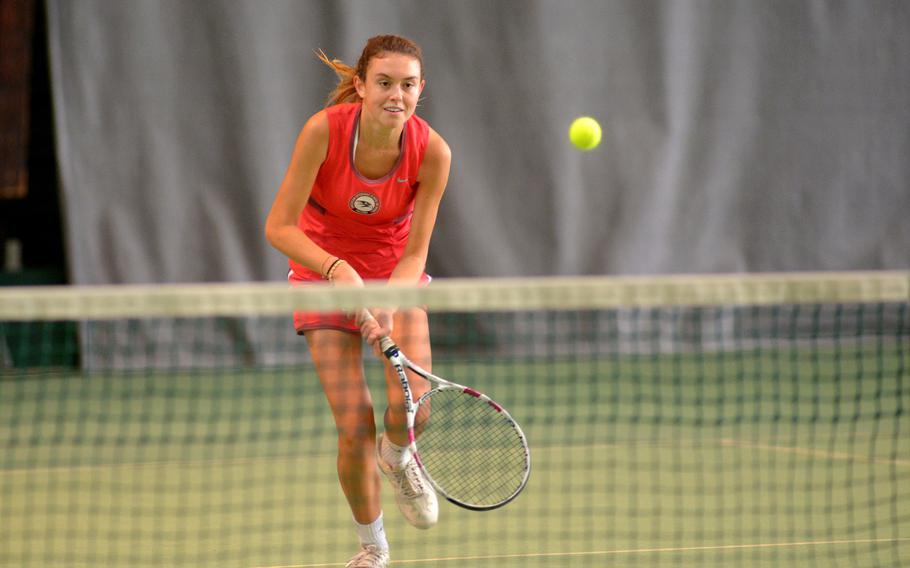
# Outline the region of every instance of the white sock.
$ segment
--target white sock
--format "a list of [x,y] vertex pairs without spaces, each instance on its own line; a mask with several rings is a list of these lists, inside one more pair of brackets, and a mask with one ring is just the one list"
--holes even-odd
[[385,463],[391,466],[395,469],[401,469],[411,460],[411,452],[409,446],[399,446],[388,440],[386,436],[383,436],[381,441],[380,452],[381,457]]
[[354,519],[355,529],[360,540],[362,546],[373,545],[382,550],[388,550],[389,546],[386,537],[383,524],[383,515],[381,511],[376,520],[368,524],[360,524]]

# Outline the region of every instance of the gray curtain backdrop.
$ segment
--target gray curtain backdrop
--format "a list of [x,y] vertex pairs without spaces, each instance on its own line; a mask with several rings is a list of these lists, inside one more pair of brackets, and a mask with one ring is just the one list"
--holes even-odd
[[[71,278],[77,284],[283,280],[287,261],[263,240],[263,223],[301,125],[322,105],[335,76],[313,56],[317,48],[353,64],[367,38],[380,33],[404,34],[423,44],[428,83],[419,112],[450,142],[453,168],[431,249],[428,270],[437,277],[875,269],[910,268],[910,1],[689,0],[499,0],[299,0],[48,0],[53,90]],[[594,115],[605,127],[602,146],[586,154],[571,148],[565,131],[578,115]]]

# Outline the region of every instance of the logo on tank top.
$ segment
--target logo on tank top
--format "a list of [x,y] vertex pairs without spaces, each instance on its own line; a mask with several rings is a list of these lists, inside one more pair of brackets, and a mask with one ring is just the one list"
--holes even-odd
[[357,194],[350,200],[349,205],[352,211],[360,214],[369,215],[376,213],[380,207],[380,202],[378,197],[370,193],[362,192]]

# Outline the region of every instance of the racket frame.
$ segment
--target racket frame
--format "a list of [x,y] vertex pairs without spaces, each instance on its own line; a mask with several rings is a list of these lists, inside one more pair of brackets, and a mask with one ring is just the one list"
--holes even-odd
[[[387,336],[380,339],[380,349],[392,366],[398,376],[404,395],[404,404],[406,415],[406,423],[409,448],[416,460],[418,465],[435,490],[450,502],[463,508],[475,511],[486,511],[500,508],[513,500],[523,491],[529,479],[531,468],[530,451],[526,436],[518,424],[504,408],[486,395],[474,389],[444,379],[426,370],[409,360],[393,340]],[[526,465],[521,482],[509,497],[494,504],[480,505],[463,502],[450,495],[445,488],[436,482],[421,460],[415,430],[416,415],[421,403],[433,396],[437,391],[455,389],[482,400],[499,412],[509,423],[522,443]],[[432,384],[431,390],[421,396],[415,403],[405,368]]]

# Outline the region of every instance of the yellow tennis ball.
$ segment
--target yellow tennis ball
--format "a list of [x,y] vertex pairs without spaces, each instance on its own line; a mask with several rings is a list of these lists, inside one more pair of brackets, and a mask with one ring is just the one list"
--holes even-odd
[[569,139],[573,145],[582,150],[591,150],[598,146],[601,140],[602,132],[600,124],[592,117],[584,116],[575,119],[571,124],[569,131]]

